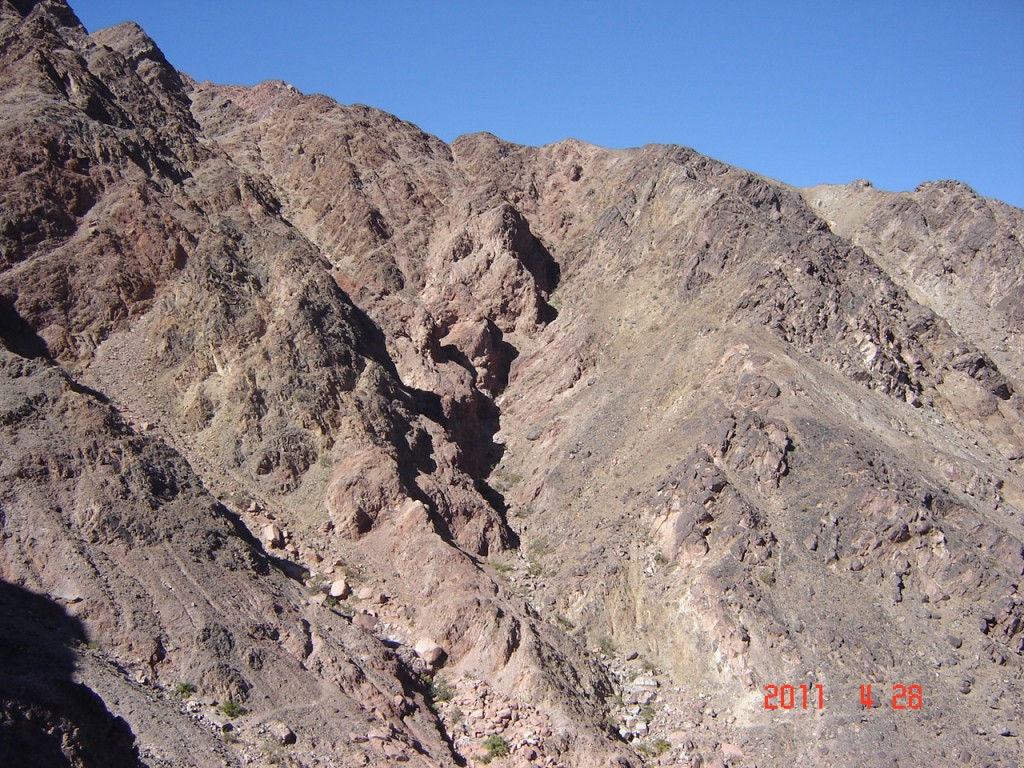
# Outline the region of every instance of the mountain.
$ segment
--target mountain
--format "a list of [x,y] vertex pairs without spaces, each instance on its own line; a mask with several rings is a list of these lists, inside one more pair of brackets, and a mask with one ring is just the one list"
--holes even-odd
[[447,145],[396,117],[269,82],[250,88],[200,83],[175,70],[154,42],[132,22],[89,34],[63,0],[2,0],[0,7],[0,446],[0,750],[21,765],[230,766],[483,765],[546,766],[1020,765],[1024,696],[1022,303],[1024,212],[947,181],[892,194],[862,183],[795,189],[674,146],[611,151],[570,140],[534,149],[477,133]]

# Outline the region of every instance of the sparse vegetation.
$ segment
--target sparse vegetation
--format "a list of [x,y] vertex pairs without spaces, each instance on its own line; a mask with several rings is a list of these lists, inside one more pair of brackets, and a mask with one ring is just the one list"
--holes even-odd
[[228,717],[234,719],[246,713],[248,711],[240,704],[232,700],[229,700],[222,703],[219,708],[222,713]]
[[529,552],[536,556],[545,553],[549,548],[549,543],[546,536],[536,536],[531,538],[528,549]]
[[195,685],[190,682],[180,682],[174,689],[174,695],[185,700],[195,694],[197,690]]
[[607,635],[603,635],[597,639],[597,645],[600,652],[608,656],[614,655],[616,651],[615,645],[611,637]]
[[238,511],[244,511],[249,507],[253,500],[253,498],[247,493],[240,491],[236,491],[229,496],[229,505]]
[[671,748],[671,744],[666,740],[662,738],[658,738],[651,741],[644,741],[634,744],[635,751],[642,756],[649,758],[661,756]]
[[569,631],[575,629],[575,625],[567,618],[560,614],[556,614],[554,617],[555,622],[564,630]]
[[439,677],[435,677],[430,681],[429,688],[431,698],[435,701],[442,702],[447,702],[453,699],[455,691],[447,681]]
[[453,724],[457,725],[461,723],[464,718],[464,713],[460,708],[456,707],[451,710],[450,715]]
[[523,475],[519,473],[515,472],[508,473],[503,470],[499,470],[494,475],[491,483],[495,490],[503,494],[511,489],[523,480]]
[[509,573],[513,570],[512,566],[505,563],[493,562],[492,566],[496,572],[502,575],[505,575]]
[[652,705],[648,704],[641,707],[639,715],[644,721],[649,723],[653,721],[655,715],[655,711]]
[[497,734],[492,734],[486,738],[482,746],[487,750],[489,759],[498,758],[507,756],[510,752],[510,747],[508,743],[504,738]]
[[284,750],[280,744],[274,741],[268,739],[261,742],[261,748],[266,759],[270,765],[285,765],[287,760]]
[[358,581],[362,579],[362,571],[357,567],[346,564],[341,566],[340,566],[343,574],[349,581]]

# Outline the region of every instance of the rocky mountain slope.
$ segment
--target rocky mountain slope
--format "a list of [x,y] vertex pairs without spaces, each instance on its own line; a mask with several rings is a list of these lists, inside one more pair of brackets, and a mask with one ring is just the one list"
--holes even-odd
[[530,149],[478,134],[446,144],[393,117],[270,82],[251,88],[197,83],[175,69],[134,23],[88,34],[63,0],[2,0],[0,7],[0,217],[0,635],[0,749],[28,765],[263,766],[267,765],[766,766],[1020,765],[1024,599],[1021,295],[1024,213],[949,182],[891,195],[863,183],[798,191],[674,146],[611,151],[572,141]]

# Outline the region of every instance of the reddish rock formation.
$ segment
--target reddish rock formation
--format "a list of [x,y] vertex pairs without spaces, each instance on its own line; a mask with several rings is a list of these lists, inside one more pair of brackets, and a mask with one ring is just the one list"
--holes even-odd
[[[489,756],[542,766],[767,765],[1020,764],[1024,598],[1020,291],[1024,213],[949,182],[891,195],[863,184],[796,190],[674,146],[611,151],[572,141],[528,149],[479,133],[448,145],[389,115],[271,82],[248,88],[197,83],[177,71],[133,23],[88,34],[62,0],[1,0],[0,82],[3,86],[0,182],[0,605],[8,628],[29,605],[37,613],[5,651],[54,661],[52,674],[2,670],[0,741],[39,763],[60,743],[67,765],[92,765],[105,738],[120,765],[476,765]],[[765,709],[766,686],[822,686],[826,709]],[[922,686],[921,709],[893,709],[895,686]],[[869,682],[882,706],[864,711],[857,694]]]

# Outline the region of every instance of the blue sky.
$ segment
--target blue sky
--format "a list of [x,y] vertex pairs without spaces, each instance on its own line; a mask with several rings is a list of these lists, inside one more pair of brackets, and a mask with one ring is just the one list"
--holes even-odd
[[176,1],[69,0],[90,32],[131,18],[144,26],[175,66],[200,80],[242,84],[282,78],[305,92],[322,92],[344,103],[364,103],[389,111],[448,141],[461,134],[486,130],[512,142],[537,145],[572,137],[609,147],[636,146],[652,142],[679,144],[791,184],[842,183],[865,177],[882,189],[909,189],[926,180],[956,178],[985,194],[1024,207],[1024,0],[860,0],[856,2],[720,0],[620,3],[578,0],[506,3],[415,0]]

